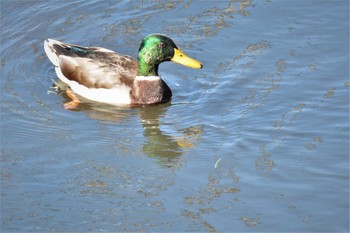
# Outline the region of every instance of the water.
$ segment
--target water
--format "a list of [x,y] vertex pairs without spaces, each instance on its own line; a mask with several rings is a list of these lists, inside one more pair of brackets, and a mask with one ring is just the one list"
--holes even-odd
[[[140,231],[265,232],[349,232],[349,1],[201,1],[11,1],[1,1],[1,231],[6,232]],[[135,57],[141,40],[145,35],[156,32],[168,34],[185,53],[201,61],[204,65],[203,70],[193,70],[170,62],[160,65],[160,74],[173,90],[173,100],[169,103],[152,107],[128,109],[90,103],[84,104],[74,111],[64,110],[65,95],[54,91],[51,87],[56,77],[52,66],[43,51],[43,41],[48,37],[72,43],[105,47]]]

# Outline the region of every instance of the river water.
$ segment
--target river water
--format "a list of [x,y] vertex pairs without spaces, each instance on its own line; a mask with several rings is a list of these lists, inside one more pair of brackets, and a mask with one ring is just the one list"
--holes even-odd
[[[2,0],[1,7],[1,193],[1,232],[127,232],[134,231],[157,232],[349,232],[349,2],[345,0],[219,1],[178,0],[168,1],[84,1],[44,1]],[[56,91],[51,87],[57,79],[53,67],[44,53],[43,42],[47,37],[85,46],[100,46],[136,57],[140,41],[149,33],[163,33],[172,38],[185,53],[201,61],[205,68],[196,71],[168,61],[160,66],[160,74],[174,92],[171,103],[150,107],[128,109],[93,103],[84,103],[74,110],[67,110],[62,106],[67,100],[64,94]]]

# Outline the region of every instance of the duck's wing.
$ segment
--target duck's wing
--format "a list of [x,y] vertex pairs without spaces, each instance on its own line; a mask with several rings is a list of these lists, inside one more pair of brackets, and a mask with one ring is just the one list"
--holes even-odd
[[122,85],[131,86],[136,76],[138,67],[137,61],[129,56],[122,55],[107,49],[96,47],[83,47],[75,45],[63,43],[55,40],[50,39],[45,42],[45,50],[50,60],[56,67],[56,71],[59,75],[57,76],[65,82],[70,81],[74,81],[89,88],[114,88]]

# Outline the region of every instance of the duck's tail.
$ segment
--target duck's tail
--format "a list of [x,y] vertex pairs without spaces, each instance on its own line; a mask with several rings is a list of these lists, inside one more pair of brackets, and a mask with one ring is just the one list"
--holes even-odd
[[54,65],[54,66],[58,67],[59,65],[59,60],[58,58],[59,54],[56,48],[59,46],[61,47],[64,44],[61,42],[56,40],[50,39],[46,39],[44,43],[44,49],[49,59]]

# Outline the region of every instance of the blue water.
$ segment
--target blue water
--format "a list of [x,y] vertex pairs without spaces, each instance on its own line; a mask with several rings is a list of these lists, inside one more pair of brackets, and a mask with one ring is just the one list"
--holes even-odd
[[[96,232],[100,231],[117,232],[142,231],[153,232],[349,232],[349,2],[344,0],[328,1],[131,1],[39,1],[1,0],[1,165],[1,232]],[[47,37],[84,46],[100,46],[136,57],[140,42],[144,36],[155,32],[165,34],[172,38],[181,50],[205,64],[202,70],[194,70],[169,62],[160,65],[160,74],[174,92],[172,102],[157,106],[129,109],[87,102],[71,112],[63,108],[66,96],[51,87],[57,78],[52,65],[44,53],[43,42]]]

